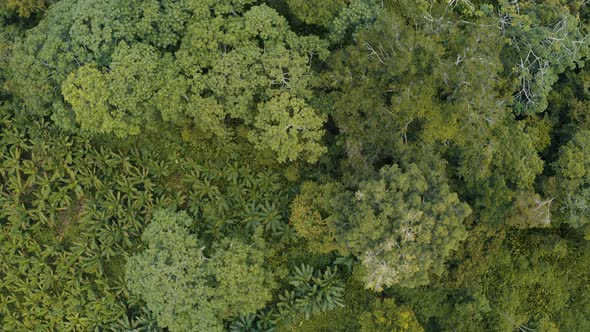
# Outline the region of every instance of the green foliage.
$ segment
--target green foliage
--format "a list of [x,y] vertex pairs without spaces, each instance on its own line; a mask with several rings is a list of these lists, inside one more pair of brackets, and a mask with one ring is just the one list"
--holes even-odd
[[481,277],[489,268],[496,254],[502,246],[506,235],[507,227],[491,225],[487,223],[478,223],[469,227],[469,236],[453,254],[449,260],[447,267],[446,275],[439,281],[434,283],[435,286],[443,286],[449,289],[467,289],[476,294],[482,290]]
[[555,84],[553,89],[548,96],[549,106],[547,112],[553,126],[553,133],[552,142],[554,147],[567,144],[572,138],[574,134],[580,130],[586,130],[590,129],[590,121],[587,110],[590,105],[590,67],[585,67],[582,69],[574,71],[569,71],[560,76],[560,80]]
[[426,331],[479,331],[512,330],[504,326],[498,327],[496,317],[491,313],[490,306],[487,299],[480,294],[470,292],[469,290],[457,289],[425,288],[407,289],[395,289],[391,291],[402,301],[412,306],[418,321]]
[[[547,232],[525,233],[516,232],[508,235],[505,249],[496,256],[488,271],[483,277],[484,291],[499,319],[499,329],[514,329],[520,326],[530,326],[552,322],[564,330],[571,328],[584,330],[587,326],[587,302],[584,298],[587,291],[587,272],[587,262],[588,244],[577,239],[566,239],[557,234],[552,234]],[[563,273],[565,269],[572,273]]]
[[[123,305],[122,275],[111,269],[124,250],[130,248],[141,224],[144,206],[151,203],[149,192],[151,180],[125,158],[110,151],[92,149],[87,139],[52,133],[44,121],[18,123],[4,113],[2,117],[2,134],[0,138],[1,163],[0,178],[0,229],[2,262],[0,269],[2,280],[0,311],[2,317],[0,323],[5,330],[51,329],[56,330],[86,330],[119,318],[124,314]],[[147,195],[137,193],[136,186],[146,185]],[[119,171],[123,166],[129,173]]]
[[303,265],[295,268],[289,279],[289,284],[294,285],[294,290],[285,294],[282,300],[283,305],[279,304],[279,310],[283,306],[292,304],[298,311],[304,314],[307,319],[310,314],[317,312],[331,310],[343,305],[342,300],[344,289],[341,281],[338,277],[336,268],[332,269],[329,266],[323,273],[316,271],[310,266]]
[[559,200],[559,213],[563,215],[563,221],[575,227],[579,227],[583,226],[589,222],[588,198],[590,193],[588,186],[590,179],[590,159],[588,159],[588,150],[590,147],[590,131],[583,130],[575,134],[572,140],[560,149],[559,154],[559,159],[555,162],[554,166],[559,187],[557,192]]
[[416,164],[412,164],[403,170],[397,165],[382,167],[377,178],[361,182],[355,192],[349,191],[345,192],[343,188],[333,184],[320,186],[310,183],[305,184],[301,194],[295,199],[291,221],[299,234],[308,240],[310,249],[319,252],[327,252],[336,249],[342,254],[353,254],[359,258],[364,272],[363,279],[367,287],[379,291],[386,287],[398,284],[407,287],[414,287],[429,283],[429,274],[441,275],[443,268],[443,263],[449,255],[467,235],[462,222],[472,212],[467,204],[460,202],[456,194],[451,192],[442,175],[435,169],[421,170]]
[[230,324],[229,331],[272,331],[276,328],[283,329],[295,326],[303,320],[309,319],[311,315],[322,313],[343,307],[344,285],[337,268],[327,267],[323,272],[308,265],[304,264],[293,269],[287,279],[288,286],[279,293],[276,303],[255,315],[242,316]]
[[0,0],[0,13],[1,15],[4,7],[9,10],[17,13],[21,17],[27,18],[33,14],[38,12],[44,10],[50,1],[42,0]]
[[[22,99],[33,113],[51,116],[64,129],[74,129],[76,121],[86,131],[93,133],[112,133],[121,137],[160,130],[162,121],[178,125],[190,123],[200,131],[217,138],[227,140],[235,136],[239,124],[251,131],[247,138],[259,149],[268,149],[276,153],[279,161],[294,160],[300,157],[313,162],[326,150],[321,144],[323,116],[305,102],[310,95],[310,66],[314,54],[321,59],[326,57],[325,43],[314,36],[301,37],[290,31],[285,19],[266,5],[245,7],[253,1],[238,4],[231,1],[166,1],[161,4],[156,1],[132,3],[117,0],[101,2],[65,0],[53,6],[44,20],[16,47],[14,60],[11,65],[13,75],[9,85],[11,91]],[[275,134],[282,138],[273,140]]]
[[193,222],[186,213],[178,213],[162,210],[154,213],[153,220],[145,229],[141,239],[147,244],[147,249],[131,257],[126,265],[126,277],[129,288],[132,292],[140,294],[150,310],[155,313],[160,326],[166,327],[172,331],[221,331],[223,327],[223,320],[240,313],[247,314],[263,307],[270,298],[270,293],[274,283],[270,274],[262,266],[265,257],[260,250],[236,241],[228,240],[222,241],[209,258],[205,257],[204,247],[200,247],[197,237],[189,233],[189,228]]
[[349,1],[345,0],[331,0],[318,3],[302,0],[287,0],[287,3],[291,12],[300,20],[308,24],[313,24],[323,26],[328,26],[342,8],[348,5]]
[[256,119],[254,125],[258,132],[250,132],[249,139],[260,149],[269,148],[276,153],[278,162],[293,161],[301,156],[310,163],[316,162],[319,156],[326,152],[326,148],[319,143],[323,134],[322,125],[323,121],[305,101],[286,94],[282,94],[259,106],[260,114]]
[[587,319],[587,266],[588,243],[574,232],[555,229],[497,230],[480,223],[470,231],[471,237],[466,240],[462,249],[456,252],[449,265],[449,275],[429,287],[410,290],[398,289],[392,290],[396,297],[412,306],[419,320],[427,330],[443,330],[454,329],[462,331],[483,330],[517,330],[556,326],[561,330],[584,329]]
[[551,204],[554,199],[542,199],[537,193],[523,192],[516,196],[512,214],[506,221],[508,225],[520,228],[527,228],[538,227],[540,228],[549,226],[551,222]]
[[588,41],[589,37],[587,29],[576,15],[576,5],[570,5],[565,2],[555,1],[550,1],[540,4],[533,1],[525,1],[513,2],[504,0],[499,2],[499,26],[508,42],[503,54],[504,66],[514,77],[515,91],[516,113],[528,113],[543,112],[547,106],[547,97],[553,85],[558,79],[558,75],[569,69],[584,65],[584,59],[589,53]]
[[378,178],[361,183],[350,201],[344,203],[348,208],[337,226],[339,228],[338,241],[351,253],[358,256],[364,269],[363,279],[367,287],[379,291],[386,287],[396,285],[411,287],[428,284],[430,274],[440,275],[444,271],[443,264],[449,255],[467,235],[462,221],[472,212],[467,204],[460,202],[456,194],[451,192],[443,177],[436,170],[428,169],[424,172],[414,163],[402,169],[397,165],[381,168]]
[[424,330],[417,321],[411,308],[405,307],[398,307],[393,299],[387,299],[383,300],[376,300],[368,312],[367,310],[359,319],[361,322],[361,332],[393,332],[423,332]]
[[329,23],[328,28],[330,32],[327,38],[333,43],[337,43],[342,41],[346,37],[347,33],[358,31],[374,22],[377,17],[381,12],[381,4],[376,0],[352,0],[348,6],[341,9],[336,17]]
[[[291,198],[291,194],[283,188],[280,177],[274,172],[256,172],[247,165],[241,165],[237,162],[218,168],[213,165],[205,166],[193,160],[186,160],[175,175],[179,182],[177,190],[182,188],[186,190],[179,198],[184,203],[183,207],[194,214],[201,216],[202,224],[197,225],[200,231],[214,239],[219,239],[229,234],[240,236],[261,232],[273,241],[279,247],[294,240],[292,228],[286,223],[287,217],[287,207]],[[163,165],[164,171],[167,165]]]
[[307,24],[316,25],[321,27],[327,30],[326,39],[333,44],[337,44],[345,42],[347,37],[368,26],[373,23],[382,11],[382,2],[375,0],[329,0],[317,2],[302,0],[286,0],[290,11],[297,19]]
[[[3,107],[1,150],[0,223],[2,230],[3,279],[2,325],[11,330],[43,328],[62,330],[89,329],[122,319],[136,320],[136,324],[152,324],[139,318],[125,317],[126,297],[123,284],[123,271],[118,267],[123,256],[134,248],[143,229],[145,217],[151,215],[151,210],[158,207],[174,207],[191,210],[204,221],[196,227],[211,239],[218,239],[220,232],[239,234],[246,241],[256,232],[264,234],[280,246],[292,241],[291,232],[285,222],[290,195],[281,189],[280,178],[272,172],[257,173],[245,165],[207,166],[186,158],[169,159],[144,149],[116,151],[106,148],[94,148],[89,138],[65,135],[54,130],[44,121],[31,122],[6,115],[8,108]],[[236,250],[223,259],[228,261],[249,252]],[[222,264],[215,267],[222,271],[228,267]],[[233,306],[246,306],[246,302],[239,302]]]
[[122,137],[139,134],[141,125],[155,116],[150,110],[149,100],[152,96],[155,89],[158,67],[158,58],[153,47],[143,44],[137,44],[132,47],[127,46],[126,43],[120,43],[113,54],[109,70],[105,73],[98,69],[92,64],[83,66],[69,76],[63,84],[62,91],[65,100],[69,103],[76,114],[76,119],[85,131],[99,133],[112,133]]
[[[96,328],[100,331],[110,331],[115,332],[124,330],[127,331],[136,331],[159,332],[163,332],[164,330],[158,326],[153,313],[144,305],[137,304],[139,305],[126,308],[126,315],[118,320],[110,323],[110,324]],[[135,299],[130,300],[135,302]]]
[[[430,119],[429,115],[436,117],[439,110],[433,103],[432,96],[434,90],[429,85],[430,67],[417,67],[418,64],[436,63],[435,58],[439,57],[440,48],[422,34],[406,29],[401,18],[391,13],[386,13],[370,28],[360,32],[357,36],[357,43],[340,50],[331,58],[332,70],[325,79],[330,86],[339,90],[334,109],[334,120],[346,139],[347,154],[352,155],[356,150],[366,156],[374,154],[388,154],[398,147],[401,140],[407,141],[408,125],[419,119]],[[420,45],[421,52],[412,52],[415,44]],[[445,132],[443,124],[437,128],[439,132]],[[420,85],[406,84],[406,82],[422,82]],[[413,97],[419,95],[419,100]]]
[[293,201],[291,209],[292,212],[289,223],[292,224],[298,235],[307,240],[308,247],[312,252],[323,253],[328,253],[339,248],[336,239],[336,216],[330,212],[335,210],[338,203],[336,200],[343,190],[343,188],[335,183],[328,184],[320,186],[313,182],[305,182],[301,188],[301,192]]
[[421,159],[420,153],[427,155],[436,154],[449,161],[456,176],[465,181],[470,196],[476,196],[478,188],[494,175],[501,175],[511,185],[523,190],[530,190],[535,177],[542,171],[542,163],[534,147],[535,139],[525,132],[525,125],[510,115],[509,100],[501,75],[503,70],[501,59],[502,37],[497,30],[489,28],[493,20],[483,17],[467,23],[454,16],[445,5],[434,3],[426,8],[405,8],[411,4],[398,3],[394,8],[383,14],[375,24],[356,35],[357,43],[334,52],[330,62],[331,70],[324,78],[325,84],[335,91],[336,102],[332,116],[342,133],[339,137],[339,144],[345,148],[351,173],[362,179],[383,160]]
[[320,1],[284,0],[0,0],[0,331],[352,331],[590,331],[590,228],[588,202],[590,198],[590,132],[589,7],[579,0],[473,0],[425,1],[334,0]]

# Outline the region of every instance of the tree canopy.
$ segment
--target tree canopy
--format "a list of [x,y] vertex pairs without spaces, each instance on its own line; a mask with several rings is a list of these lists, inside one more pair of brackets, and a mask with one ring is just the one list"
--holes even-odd
[[[157,131],[162,121],[179,126],[190,126],[210,137],[227,140],[235,136],[239,127],[252,132],[247,136],[256,148],[274,151],[279,161],[295,160],[301,157],[313,162],[326,150],[321,144],[323,115],[305,102],[310,96],[310,73],[313,57],[326,58],[326,43],[314,36],[299,36],[289,30],[287,21],[274,10],[262,4],[253,6],[251,1],[166,1],[161,4],[156,1],[131,3],[126,1],[67,1],[59,1],[15,50],[14,60],[11,64],[13,75],[9,83],[12,91],[23,99],[32,113],[51,116],[63,129],[75,129],[78,125],[84,132],[112,134],[122,137]],[[271,140],[270,135],[284,137],[277,141]]]
[[590,66],[590,6],[583,0],[100,0],[0,0],[0,331],[302,332],[437,331],[590,331]]
[[170,331],[208,331],[223,330],[223,319],[240,314],[252,313],[261,308],[270,300],[274,282],[271,274],[262,267],[264,255],[261,251],[236,241],[226,240],[220,243],[210,257],[206,257],[206,247],[200,247],[197,237],[188,232],[193,220],[185,213],[175,213],[163,210],[155,213],[153,219],[143,233],[142,240],[148,244],[146,250],[130,258],[126,266],[126,278],[130,291],[137,293],[146,303],[148,308],[155,313],[160,327],[168,327]]

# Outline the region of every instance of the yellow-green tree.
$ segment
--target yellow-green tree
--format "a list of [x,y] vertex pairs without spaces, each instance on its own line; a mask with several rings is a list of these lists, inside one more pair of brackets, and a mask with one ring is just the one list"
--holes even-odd
[[40,11],[45,9],[49,1],[43,0],[0,0],[0,13],[2,13],[4,7],[9,10],[17,13],[21,17],[27,18],[36,13]]
[[417,320],[414,313],[410,307],[406,306],[398,306],[393,299],[387,299],[382,300],[380,299],[374,301],[369,309],[363,313],[359,318],[361,325],[361,332],[424,332],[424,330]]

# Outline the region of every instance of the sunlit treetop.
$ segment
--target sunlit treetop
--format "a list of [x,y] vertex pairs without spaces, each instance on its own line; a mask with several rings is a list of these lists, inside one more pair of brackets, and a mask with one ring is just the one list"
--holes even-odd
[[[313,163],[325,150],[320,144],[324,116],[308,105],[312,60],[326,58],[325,44],[317,36],[300,37],[290,30],[286,20],[267,5],[255,5],[253,1],[83,1],[64,0],[50,8],[46,16],[15,49],[15,55],[11,64],[12,78],[8,83],[9,89],[24,101],[31,113],[51,116],[54,121],[64,129],[78,129],[97,134],[114,134],[121,137],[160,130],[159,121],[165,121],[180,126],[189,125],[209,138],[232,139],[238,126],[251,132],[249,139],[257,149],[273,151],[281,162],[303,158]],[[282,138],[279,145],[268,140],[268,131]],[[286,107],[288,112],[279,111],[276,107]]]

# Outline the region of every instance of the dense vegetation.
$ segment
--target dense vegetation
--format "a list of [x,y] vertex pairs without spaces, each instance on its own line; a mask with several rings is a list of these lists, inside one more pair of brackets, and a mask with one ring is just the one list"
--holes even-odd
[[37,0],[0,0],[0,330],[5,331],[362,331],[590,331],[590,65],[590,4],[581,0]]

